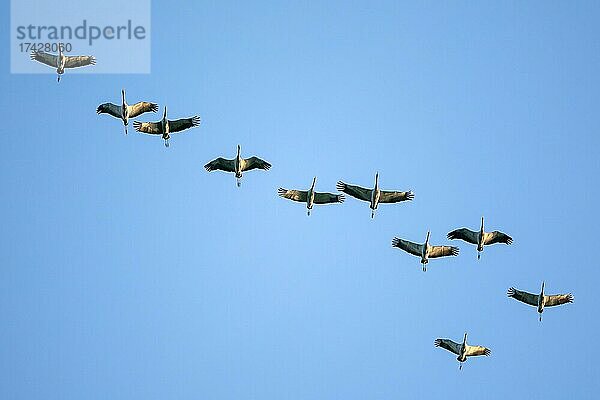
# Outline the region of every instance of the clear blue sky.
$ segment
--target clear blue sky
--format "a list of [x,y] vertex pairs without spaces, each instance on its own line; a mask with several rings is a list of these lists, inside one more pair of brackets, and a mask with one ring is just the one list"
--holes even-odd
[[[0,242],[0,399],[343,399],[456,398],[595,398],[598,392],[597,285],[600,278],[595,252],[598,222],[598,116],[600,53],[598,2],[429,2],[418,4],[377,3],[290,4],[201,2],[181,6],[153,1],[151,75],[66,75],[58,85],[54,75],[9,75],[9,57],[2,58],[0,106],[5,117],[0,157],[2,236]],[[173,138],[167,150],[160,139],[132,133],[124,137],[120,121],[94,113],[98,103],[117,100],[124,86],[130,100],[149,99],[168,106],[173,118],[201,114],[202,126]],[[383,189],[414,190],[414,202],[382,206],[373,221],[367,205],[350,198],[341,206],[317,207],[309,218],[303,205],[276,197],[277,187],[306,188],[316,174],[318,190],[334,191],[337,179],[370,187],[378,170]],[[514,245],[487,247],[478,263],[475,248],[459,242],[460,257],[431,261],[427,273],[421,271],[418,259],[390,247],[393,235],[420,242],[430,228],[434,244],[444,244],[447,231],[464,226],[476,229],[483,214],[488,228],[510,233]],[[274,164],[270,172],[249,172],[238,189],[232,175],[206,172],[201,166],[217,156],[233,157],[237,143],[245,155],[258,155]],[[540,325],[535,310],[506,297],[509,286],[536,292],[544,279],[548,293],[574,292],[575,304],[547,310]],[[459,339],[466,330],[471,343],[491,347],[492,357],[470,359],[461,372],[453,355],[432,345],[436,337]],[[0,31],[8,43],[8,4],[3,4]]]

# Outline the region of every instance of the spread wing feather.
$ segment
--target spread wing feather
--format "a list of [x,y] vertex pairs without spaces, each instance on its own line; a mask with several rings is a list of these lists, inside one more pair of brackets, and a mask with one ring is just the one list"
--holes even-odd
[[30,55],[31,59],[52,67],[57,67],[57,60],[58,56],[40,51],[32,51]]
[[67,68],[74,68],[81,67],[89,65],[95,65],[96,61],[95,57],[91,56],[65,56],[65,63],[64,67]]
[[234,172],[235,170],[234,160],[227,159],[220,157],[206,164],[204,168],[209,172],[216,170],[219,170],[227,172]]
[[200,116],[194,116],[190,118],[186,118],[175,120],[169,120],[169,131],[173,133],[181,131],[190,128],[198,126],[200,123]]
[[98,114],[105,113],[109,114],[117,118],[121,118],[122,113],[121,110],[121,106],[115,104],[109,103],[105,103],[98,106],[97,111]]
[[428,257],[431,258],[435,258],[447,256],[457,256],[459,253],[459,248],[452,246],[432,246],[429,252]]
[[159,122],[143,122],[135,121],[134,120],[133,125],[136,131],[143,133],[154,135],[161,135],[162,133],[161,123]]
[[445,349],[453,353],[458,355],[460,352],[461,344],[455,342],[449,339],[443,339],[439,338],[435,340],[434,344],[436,347],[440,347]]
[[255,169],[261,169],[266,170],[270,169],[272,165],[269,163],[257,157],[254,156],[247,159],[245,159],[245,164],[243,170],[243,171],[247,171]]
[[295,201],[302,202],[306,202],[307,200],[307,191],[293,190],[288,190],[283,188],[279,188],[278,191],[279,196]]
[[513,287],[510,287],[507,292],[508,297],[512,297],[519,301],[532,306],[538,306],[539,295],[537,295],[522,291],[518,290]]
[[504,233],[497,231],[492,231],[494,232],[484,233],[484,243],[485,245],[489,245],[497,243],[504,243],[509,245],[512,244],[513,239],[511,237]]
[[548,295],[544,297],[544,305],[547,306],[555,306],[573,302],[574,300],[574,296],[570,293],[566,294],[550,295]]
[[395,203],[403,201],[409,201],[414,199],[414,193],[411,191],[381,191],[379,201],[381,203]]
[[414,243],[409,241],[394,237],[392,241],[392,246],[399,248],[413,255],[421,257],[422,253],[423,245]]
[[467,345],[466,348],[466,356],[470,357],[471,356],[483,356],[481,355],[490,356],[491,354],[491,350],[485,347],[481,346],[473,346]]
[[314,198],[314,203],[317,204],[341,203],[345,200],[345,196],[343,194],[339,194],[323,193],[316,192]]
[[459,239],[472,244],[478,244],[478,233],[470,230],[466,228],[461,228],[452,231],[448,233],[447,238],[450,240]]
[[138,102],[138,103],[128,106],[129,108],[129,116],[130,118],[134,118],[144,113],[149,112],[155,112],[158,110],[158,106],[156,103],[146,102]]
[[347,184],[339,180],[335,188],[340,191],[360,200],[367,201],[371,201],[371,196],[372,190],[353,185]]

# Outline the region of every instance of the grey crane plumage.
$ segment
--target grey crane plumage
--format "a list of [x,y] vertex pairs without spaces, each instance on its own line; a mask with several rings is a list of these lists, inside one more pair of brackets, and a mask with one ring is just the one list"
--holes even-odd
[[509,288],[507,292],[508,297],[512,297],[521,302],[536,307],[539,314],[539,320],[541,323],[543,311],[545,307],[550,307],[574,302],[574,297],[571,293],[552,295],[545,295],[544,291],[546,283],[542,282],[541,290],[539,295],[529,293],[524,291],[518,290],[513,287]]
[[133,125],[136,131],[151,135],[160,135],[165,142],[165,146],[169,147],[170,134],[178,132],[201,125],[199,116],[174,120],[169,120],[167,117],[167,107],[165,106],[162,120],[157,122],[142,122],[134,121]]
[[134,118],[146,112],[154,112],[158,111],[158,106],[156,103],[146,102],[139,102],[132,105],[127,105],[126,98],[125,89],[122,89],[122,101],[120,106],[112,103],[104,103],[98,106],[97,113],[100,114],[104,113],[120,119],[123,121],[125,132],[127,135],[127,130],[129,118]]
[[347,184],[342,181],[338,181],[337,186],[337,190],[345,193],[359,200],[370,202],[371,213],[371,217],[374,218],[375,211],[380,203],[395,203],[403,201],[409,201],[414,199],[414,193],[411,191],[383,191],[379,189],[379,174],[377,172],[375,178],[375,184],[373,189],[369,189],[358,186]]
[[433,246],[429,244],[430,232],[428,230],[425,242],[423,244],[419,244],[396,237],[393,238],[392,242],[392,246],[401,249],[408,253],[421,258],[422,267],[424,272],[427,270],[426,266],[430,258],[436,258],[448,256],[456,256],[460,253],[458,247],[448,246]]
[[443,348],[457,355],[457,359],[459,362],[459,369],[462,369],[462,364],[466,361],[468,357],[479,356],[490,356],[492,351],[488,348],[481,346],[472,346],[467,344],[467,333],[465,333],[462,343],[458,343],[453,341],[449,339],[441,338],[435,339],[434,346]]
[[344,202],[345,198],[344,194],[336,194],[319,192],[315,192],[316,177],[314,177],[311,186],[307,191],[297,190],[290,190],[282,188],[278,188],[278,196],[294,201],[306,203],[307,209],[307,215],[310,215],[312,209],[315,204],[325,204],[340,203]]
[[92,56],[66,56],[63,52],[63,43],[58,43],[58,54],[52,54],[41,51],[32,51],[30,55],[31,59],[51,67],[56,68],[57,76],[57,82],[60,82],[61,75],[65,73],[65,69],[82,67],[96,64],[96,59]]
[[233,172],[236,178],[238,188],[240,185],[243,172],[255,169],[269,170],[273,166],[269,163],[255,156],[246,159],[241,157],[241,146],[237,145],[237,156],[233,159],[227,159],[220,157],[206,164],[204,167],[209,173],[215,170],[220,170],[226,172]]
[[484,230],[484,218],[482,216],[480,230],[478,231],[473,231],[467,228],[462,228],[454,230],[448,233],[447,237],[449,240],[458,239],[462,240],[468,243],[475,244],[477,247],[477,258],[480,259],[481,252],[483,251],[485,245],[490,245],[498,243],[503,243],[508,245],[512,244],[513,240],[510,236],[500,231],[486,232]]

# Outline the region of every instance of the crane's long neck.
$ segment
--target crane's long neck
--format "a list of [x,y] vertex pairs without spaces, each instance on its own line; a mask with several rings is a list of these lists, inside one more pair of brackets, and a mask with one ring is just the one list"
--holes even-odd
[[425,243],[424,246],[426,249],[429,244],[430,235],[430,231],[427,232]]
[[540,302],[542,302],[543,301],[545,285],[545,282],[542,282],[541,290],[540,295]]
[[122,90],[122,104],[123,108],[126,108],[127,107],[125,91],[126,90]]
[[377,172],[375,178],[374,190],[377,191],[379,189],[379,185],[378,180],[379,182],[379,176]]
[[482,236],[484,232],[484,217],[482,217],[481,219],[481,223],[480,232]]

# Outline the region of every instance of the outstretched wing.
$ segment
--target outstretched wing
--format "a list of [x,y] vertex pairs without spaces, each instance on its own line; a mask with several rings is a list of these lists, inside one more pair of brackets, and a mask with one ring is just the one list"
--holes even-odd
[[220,157],[206,164],[204,168],[209,172],[216,170],[221,170],[227,172],[235,172],[235,167],[233,159],[227,159]]
[[448,233],[447,238],[450,240],[459,239],[472,244],[478,244],[478,233],[470,230],[466,228],[461,228],[452,231]]
[[270,169],[272,165],[269,163],[257,157],[254,156],[247,159],[245,159],[245,164],[243,170],[244,171],[246,171],[254,169],[261,169],[266,170]]
[[89,65],[95,65],[96,61],[95,57],[91,56],[65,56],[65,63],[64,67],[67,68],[74,68],[81,67]]
[[504,243],[509,245],[512,244],[513,239],[509,236],[504,233],[497,231],[492,231],[494,232],[484,233],[484,243],[485,245],[489,245],[497,243]]
[[447,339],[443,339],[439,338],[435,340],[434,344],[436,347],[440,347],[445,349],[453,353],[458,355],[460,353],[461,345],[461,344],[451,341],[453,340]]
[[414,193],[411,191],[402,191],[404,192],[396,191],[381,191],[379,201],[381,203],[395,203],[403,201],[409,201],[414,199]]
[[392,246],[399,248],[409,253],[420,257],[422,254],[423,245],[414,243],[409,241],[394,237],[392,241]]
[[155,135],[160,135],[162,134],[161,123],[159,122],[143,122],[135,121],[134,120],[133,125],[136,131],[143,133]]
[[459,248],[452,246],[432,246],[430,249],[428,256],[430,258],[436,258],[448,256],[457,256],[459,253]]
[[121,108],[122,107],[111,103],[105,103],[98,106],[97,111],[98,114],[105,113],[109,114],[117,118],[121,118],[122,113]]
[[485,347],[481,346],[473,346],[467,345],[466,348],[466,356],[470,357],[473,356],[482,356],[480,355],[490,356],[491,354],[491,350]]
[[194,127],[198,126],[200,123],[200,116],[192,116],[194,117],[175,120],[169,120],[169,131],[173,133],[177,132]]
[[518,290],[513,287],[510,287],[507,292],[508,297],[512,297],[522,302],[532,306],[538,306],[539,295],[537,295],[522,291]]
[[316,204],[342,203],[345,199],[345,196],[342,194],[320,193],[316,192],[315,191],[314,202]]
[[573,302],[574,298],[574,296],[570,293],[566,294],[550,295],[544,296],[544,305],[547,306],[555,306]]
[[372,190],[353,185],[349,185],[339,180],[336,186],[337,190],[338,190],[347,194],[360,200],[367,201],[371,201],[371,196]]
[[129,116],[130,118],[134,118],[144,113],[149,112],[155,112],[158,110],[158,106],[156,103],[146,102],[139,102],[135,104],[128,106],[129,108]]
[[57,60],[58,56],[40,51],[32,51],[30,57],[31,59],[42,63],[52,67],[57,67]]
[[302,202],[306,202],[307,200],[307,191],[293,190],[288,190],[283,188],[279,188],[278,191],[279,196],[295,201]]

